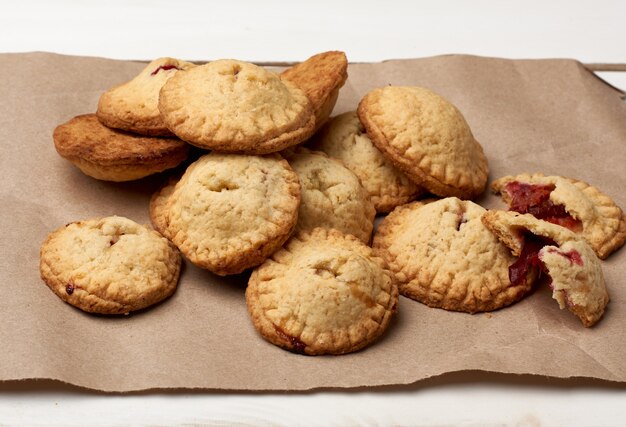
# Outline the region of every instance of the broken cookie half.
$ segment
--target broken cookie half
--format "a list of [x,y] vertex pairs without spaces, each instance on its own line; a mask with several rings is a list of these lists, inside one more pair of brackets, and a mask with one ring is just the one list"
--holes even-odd
[[493,191],[501,194],[503,199],[509,206],[510,210],[521,213],[529,213],[537,218],[563,226],[583,237],[593,249],[599,258],[604,259],[624,244],[626,240],[626,217],[620,208],[611,198],[601,192],[596,188],[584,182],[558,176],[548,176],[538,173],[503,177],[493,182],[492,187]]
[[561,309],[567,308],[578,317],[586,328],[598,322],[604,313],[609,298],[599,260],[593,250],[581,237],[564,227],[538,219],[530,214],[520,214],[515,212],[489,211],[482,216],[483,222],[503,243],[509,247],[514,255],[520,258],[509,266],[509,277],[512,285],[523,281],[527,281],[528,277],[545,274],[549,277],[552,296],[558,302]]

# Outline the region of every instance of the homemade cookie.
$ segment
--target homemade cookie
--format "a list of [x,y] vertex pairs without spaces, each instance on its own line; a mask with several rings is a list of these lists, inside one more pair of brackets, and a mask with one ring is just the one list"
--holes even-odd
[[159,92],[164,83],[179,70],[186,70],[196,66],[194,64],[172,58],[160,58],[151,62],[134,78],[130,81],[115,87],[103,93],[99,100],[97,112],[98,119],[106,126],[151,136],[157,136],[172,135],[161,119],[158,104]]
[[369,196],[377,212],[389,212],[397,206],[407,203],[424,193],[424,189],[416,185],[402,172],[398,169],[372,144],[355,112],[348,112],[335,117],[314,137],[311,148],[325,152],[331,157],[339,160],[358,177]]
[[506,176],[493,182],[491,187],[496,193],[500,193],[503,199],[509,206],[510,210],[522,213],[529,213],[537,218],[563,226],[581,235],[590,245],[601,259],[605,259],[611,253],[623,245],[626,240],[626,216],[611,198],[602,193],[596,188],[584,182],[558,176],[546,176],[538,172],[537,174],[522,174],[515,176]]
[[65,123],[60,125],[54,130],[53,137],[56,150],[63,157],[71,162],[87,175],[97,179],[111,181],[126,181],[138,179],[176,166],[187,158],[189,146],[181,140],[173,138],[162,138],[139,136],[108,128],[101,123],[94,114],[87,114],[78,116]]
[[48,287],[64,301],[87,312],[107,314],[124,314],[150,306],[168,297],[176,290],[182,260],[179,253],[171,243],[156,232],[123,217],[114,216],[71,223],[52,232],[40,248],[40,275]]
[[277,75],[250,63],[232,60],[219,60],[177,74],[167,81],[161,90],[159,100],[159,108],[162,117],[168,128],[183,140],[202,148],[232,153],[262,154],[279,151],[308,139],[314,131],[315,118],[311,105],[303,91],[291,83],[280,79]]
[[348,62],[344,52],[336,51],[330,51],[315,55],[303,62],[295,65],[283,71],[280,75],[281,79],[290,81],[302,89],[309,99],[313,107],[315,115],[315,130],[319,129],[328,119],[336,103],[340,89],[344,84],[348,76],[347,71]]
[[391,318],[397,308],[398,292],[391,273],[385,269],[383,260],[374,256],[371,249],[352,236],[343,234],[335,230],[316,229],[309,232],[301,232],[289,240],[285,246],[253,271],[246,290],[246,303],[255,327],[265,339],[276,345],[295,352],[311,355],[348,353],[361,349],[377,339],[387,328]]
[[[263,157],[212,153],[202,157],[189,167],[166,200],[164,209],[156,208],[164,217],[156,222],[167,227],[165,233],[192,263],[220,275],[236,274],[261,263],[286,241],[296,226],[300,196],[300,187],[297,176],[286,161],[277,154]],[[152,204],[158,206],[160,202]]]
[[400,293],[432,307],[472,313],[494,310],[511,304],[522,298],[531,288],[531,280],[511,286],[508,276],[508,267],[515,261],[508,249],[480,222],[485,209],[469,201],[462,201],[456,198],[448,198],[427,203],[417,202],[398,207],[379,224],[373,240],[374,252],[385,260],[397,279]]
[[482,193],[487,182],[488,170],[487,160],[479,143],[475,140],[467,123],[457,108],[440,96],[424,88],[390,86],[373,90],[362,99],[358,108],[358,115],[374,145],[396,166],[407,174],[414,182],[441,197],[454,196],[464,199],[473,199]]
[[566,307],[580,319],[584,326],[589,327],[593,325],[602,317],[609,300],[608,292],[606,288],[600,262],[593,250],[582,238],[566,228],[536,218],[530,214],[520,214],[515,212],[489,211],[483,215],[482,221],[498,238],[510,248],[514,255],[520,257],[509,268],[509,276],[512,283],[526,282],[529,276],[545,273],[550,277],[550,286],[553,290],[552,297],[558,302],[561,309]]
[[376,212],[365,190],[362,186],[357,176],[348,169],[341,162],[328,157],[325,153],[312,151],[302,148],[298,148],[284,153],[287,160],[299,177],[301,188],[301,203],[298,215],[297,230],[311,230],[318,227],[333,228],[345,233],[353,235],[367,244],[370,239]]

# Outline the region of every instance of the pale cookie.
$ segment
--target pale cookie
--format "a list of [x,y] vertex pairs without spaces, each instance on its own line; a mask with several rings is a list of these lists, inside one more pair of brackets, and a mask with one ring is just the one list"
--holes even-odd
[[288,241],[285,246],[252,272],[246,291],[246,303],[255,327],[265,339],[276,345],[295,352],[311,355],[330,354],[342,354],[358,350],[373,342],[386,330],[393,315],[397,309],[398,291],[391,273],[385,268],[383,260],[374,256],[371,249],[352,236],[343,234],[335,230],[317,229],[299,233]]
[[313,134],[315,119],[312,108],[304,92],[290,82],[281,80],[277,75],[250,63],[232,60],[219,60],[176,74],[161,89],[159,103],[161,115],[168,128],[183,140],[202,148],[231,153],[263,154],[277,151],[301,143]]
[[220,275],[236,274],[261,263],[286,241],[296,226],[300,196],[300,187],[297,176],[286,161],[276,154],[265,157],[211,153],[202,157],[190,166],[167,199],[165,217],[160,221],[168,227],[165,233],[192,263]]
[[347,72],[348,62],[345,53],[340,51],[330,51],[315,55],[306,60],[287,69],[280,74],[281,78],[293,83],[303,90],[309,99],[313,107],[315,115],[315,130],[319,129],[328,119],[336,103],[340,89],[344,84],[348,76]]
[[454,196],[464,199],[473,199],[482,193],[487,182],[488,170],[487,160],[479,143],[475,140],[467,123],[458,109],[440,96],[424,88],[390,86],[371,91],[361,101],[358,108],[358,115],[372,141],[394,164],[408,175],[414,182],[441,197]]
[[108,128],[99,122],[95,114],[79,115],[65,123],[60,125],[54,130],[53,137],[56,150],[63,157],[71,162],[87,175],[97,179],[109,181],[126,181],[138,179],[176,166],[186,159],[189,151],[189,145],[177,138],[163,138],[140,136]]
[[626,240],[626,216],[611,198],[601,192],[596,188],[584,182],[558,176],[546,176],[540,173],[530,174],[525,174],[514,176],[506,176],[493,182],[491,187],[496,193],[500,193],[511,210],[521,213],[531,213],[536,217],[565,227],[581,235],[590,245],[601,259],[605,259],[611,253],[623,245]]
[[416,202],[398,207],[379,224],[373,240],[374,252],[385,260],[396,277],[401,294],[432,307],[472,313],[495,310],[518,301],[531,289],[531,281],[512,286],[508,277],[508,267],[515,261],[508,249],[480,222],[485,209],[469,201],[462,201],[456,198],[447,198],[436,201]]
[[519,281],[526,281],[528,276],[543,272],[549,276],[553,299],[557,301],[561,309],[566,307],[580,319],[584,326],[591,327],[602,317],[609,299],[599,259],[591,247],[582,238],[566,228],[536,218],[530,214],[520,214],[515,212],[489,211],[483,215],[483,222],[500,240],[506,244],[519,259],[509,267],[509,275],[512,283]]
[[402,172],[398,169],[372,144],[355,112],[348,112],[335,117],[314,137],[311,148],[325,152],[331,157],[339,160],[358,177],[371,199],[377,212],[385,213],[391,211],[397,206],[407,203],[424,193],[424,189],[416,185]]
[[169,130],[162,121],[158,107],[159,92],[164,83],[179,70],[186,70],[196,66],[194,64],[172,58],[160,58],[151,62],[134,78],[130,81],[112,88],[102,94],[99,100],[97,112],[98,119],[106,126],[151,136],[157,136],[172,135]]
[[169,241],[156,232],[123,217],[114,216],[71,223],[52,232],[43,244],[40,251],[40,274],[47,286],[64,301],[87,312],[107,314],[124,314],[150,306],[168,297],[175,291],[180,273],[181,259],[179,252]]
[[365,190],[359,181],[358,177],[337,160],[330,158],[325,153],[312,151],[301,148],[284,153],[291,166],[299,177],[301,188],[301,203],[298,216],[297,230],[311,230],[318,227],[333,228],[345,233],[353,235],[367,244],[371,237],[376,212]]

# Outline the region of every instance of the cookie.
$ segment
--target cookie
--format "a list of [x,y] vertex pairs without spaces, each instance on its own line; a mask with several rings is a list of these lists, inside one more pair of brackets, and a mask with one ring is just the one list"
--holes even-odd
[[383,258],[396,277],[401,294],[435,308],[472,313],[490,311],[512,304],[522,298],[531,288],[531,280],[512,287],[508,277],[508,267],[515,261],[508,249],[480,222],[485,209],[475,203],[454,198],[447,198],[427,203],[417,202],[395,208],[379,225],[373,239],[374,252]]
[[134,78],[130,81],[112,88],[101,95],[98,104],[97,115],[99,120],[108,127],[124,130],[150,136],[171,136],[172,134],[162,121],[158,107],[159,92],[164,83],[179,70],[185,70],[195,67],[194,64],[172,58],[160,58],[151,62]]
[[335,117],[316,134],[310,146],[314,150],[323,151],[331,157],[339,160],[358,177],[369,196],[377,212],[384,213],[389,212],[397,206],[408,203],[424,193],[424,189],[415,184],[401,171],[394,166],[372,143],[366,133],[355,112],[348,112]]
[[558,176],[546,176],[542,174],[528,174],[524,173],[516,176],[506,176],[493,182],[491,187],[493,191],[500,194],[511,210],[521,213],[531,213],[537,218],[563,226],[582,236],[594,250],[599,258],[604,259],[614,251],[623,245],[626,240],[626,216],[613,200],[598,189],[582,181]]
[[319,129],[328,119],[336,103],[340,89],[344,84],[348,76],[347,71],[348,62],[344,52],[336,51],[330,51],[315,55],[303,62],[295,65],[283,71],[280,75],[281,79],[292,82],[304,91],[313,106],[315,117],[315,130]]
[[499,239],[509,247],[515,256],[519,257],[509,268],[509,275],[512,283],[526,281],[529,276],[543,273],[548,275],[553,298],[558,302],[561,309],[567,308],[579,318],[585,327],[591,327],[600,320],[609,301],[609,297],[599,259],[584,239],[564,227],[540,220],[529,214],[520,214],[515,212],[489,211],[483,215],[482,221]]
[[440,96],[424,88],[391,86],[370,91],[359,103],[358,115],[374,145],[415,183],[424,187],[432,193],[442,197],[454,196],[463,199],[473,199],[482,193],[486,185],[488,174],[487,160],[479,143],[475,140],[469,127],[463,116],[457,108]]
[[230,153],[263,154],[279,151],[308,139],[313,134],[315,119],[312,108],[304,92],[290,82],[281,80],[277,75],[250,63],[232,60],[219,60],[177,74],[167,81],[160,92],[159,105],[161,116],[169,129],[182,139],[201,148]]
[[301,204],[299,208],[297,230],[311,230],[318,227],[333,228],[347,234],[352,234],[367,244],[370,239],[376,212],[357,176],[348,169],[340,162],[321,152],[311,151],[304,148],[298,148],[284,153],[286,158],[293,169],[297,173],[301,187]]
[[40,249],[40,274],[47,286],[64,301],[86,312],[106,314],[124,314],[145,308],[167,298],[176,290],[182,260],[179,253],[171,243],[156,232],[123,217],[114,216],[70,223],[50,234]]
[[307,232],[302,232],[291,238],[285,246],[253,271],[246,290],[246,303],[255,328],[267,341],[291,351],[310,355],[331,354],[342,354],[358,350],[373,342],[386,330],[393,315],[397,308],[398,292],[391,273],[385,269],[383,260],[374,256],[372,250],[354,237],[335,230],[317,229]]
[[94,114],[79,115],[54,129],[53,138],[56,150],[63,157],[71,162],[87,175],[97,179],[109,181],[126,181],[138,179],[176,166],[187,158],[189,150],[188,144],[176,138],[159,138],[134,135],[129,133],[108,128],[101,123]]
[[196,265],[220,275],[236,274],[261,263],[286,241],[295,228],[300,200],[300,187],[297,176],[286,161],[277,154],[262,157],[256,156],[211,153],[202,157],[188,168],[165,203],[163,223],[167,228],[165,233],[187,258]]

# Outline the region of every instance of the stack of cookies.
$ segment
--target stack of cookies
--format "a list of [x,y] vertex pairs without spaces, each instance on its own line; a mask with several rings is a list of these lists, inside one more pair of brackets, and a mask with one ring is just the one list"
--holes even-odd
[[175,137],[162,122],[158,108],[159,92],[164,83],[174,76],[177,71],[193,69],[194,64],[170,58],[160,58],[150,63],[140,74],[130,81],[110,89],[101,96],[96,114],[80,115],[57,127],[54,132],[53,137],[57,152],[76,166],[84,173],[97,179],[120,182],[134,180],[175,167],[187,158],[189,151],[189,145]]
[[[343,52],[324,52],[278,74],[240,60],[218,60],[199,66],[167,57],[151,62],[137,77],[102,94],[96,114],[79,116],[56,128],[54,140],[58,153],[94,178],[115,181],[136,179],[177,166],[189,155],[189,144],[210,152],[201,154],[184,172],[174,173],[151,199],[149,210],[155,232],[124,218],[114,217],[72,223],[52,233],[41,249],[41,275],[48,286],[64,300],[88,312],[123,313],[144,308],[171,295],[176,288],[182,255],[195,265],[219,275],[234,275],[253,268],[246,292],[248,311],[256,328],[267,341],[292,351],[307,354],[342,354],[363,348],[383,334],[398,306],[398,293],[435,308],[473,313],[500,309],[522,299],[542,277],[548,277],[556,300],[589,327],[600,319],[609,300],[599,262],[626,241],[626,222],[620,208],[597,189],[579,181],[537,174],[506,177],[492,183],[514,212],[488,211],[471,201],[484,193],[488,177],[487,157],[460,111],[444,98],[425,88],[388,86],[366,93],[355,110],[329,119],[340,90],[347,78],[347,60]],[[387,214],[374,233],[375,214]]]

